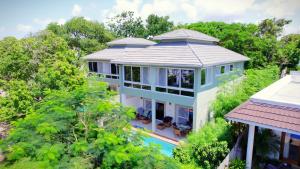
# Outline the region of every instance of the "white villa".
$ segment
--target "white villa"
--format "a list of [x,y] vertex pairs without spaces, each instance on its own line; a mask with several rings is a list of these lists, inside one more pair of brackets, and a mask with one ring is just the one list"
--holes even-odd
[[[136,127],[143,127],[151,130],[155,133],[162,136],[175,139],[179,139],[185,133],[191,129],[196,130],[200,128],[210,117],[209,108],[210,103],[214,100],[218,89],[217,85],[220,81],[221,77],[232,74],[241,75],[244,68],[244,62],[249,59],[242,55],[222,47],[218,45],[218,39],[196,31],[183,29],[179,29],[152,38],[159,43],[139,38],[127,38],[113,41],[108,43],[109,48],[89,55],[84,58],[87,62],[90,71],[99,74],[101,80],[108,82],[114,88],[118,88],[121,103],[128,106],[135,106],[138,118],[131,123]],[[173,129],[169,126],[173,124]]]

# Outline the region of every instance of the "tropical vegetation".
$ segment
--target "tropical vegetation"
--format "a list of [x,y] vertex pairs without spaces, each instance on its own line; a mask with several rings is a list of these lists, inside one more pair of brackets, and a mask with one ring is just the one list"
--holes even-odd
[[[168,16],[149,15],[145,21],[135,16],[133,12],[124,12],[112,18],[105,24],[94,21],[89,21],[81,17],[75,17],[61,25],[57,23],[50,23],[46,29],[21,39],[9,37],[0,40],[0,90],[5,92],[5,96],[0,96],[0,121],[11,125],[11,129],[7,137],[0,141],[1,151],[6,157],[5,162],[0,165],[1,168],[134,168],[214,168],[219,165],[233,145],[238,133],[236,127],[226,122],[223,118],[225,114],[257,92],[277,79],[279,74],[284,74],[290,70],[299,69],[300,43],[300,38],[299,34],[282,35],[283,27],[292,21],[284,19],[266,19],[257,24],[252,24],[213,22],[199,22],[182,25],[175,25]],[[244,80],[239,79],[239,83],[231,83],[222,87],[211,109],[216,119],[205,124],[201,130],[192,133],[187,137],[187,141],[176,148],[173,154],[174,158],[170,158],[160,153],[159,148],[153,145],[146,147],[142,143],[143,134],[131,132],[129,122],[133,116],[133,110],[112,101],[113,93],[107,90],[107,84],[97,82],[90,78],[85,77],[85,70],[81,61],[81,56],[106,48],[106,43],[116,38],[129,37],[139,37],[148,38],[177,28],[184,28],[196,30],[220,38],[220,45],[236,52],[248,56],[251,60],[247,63]],[[256,147],[254,151],[260,154],[276,149],[276,144],[270,148],[264,142],[264,148]],[[235,160],[229,168],[243,168],[244,162]],[[263,139],[269,135],[263,132],[261,136],[256,139]]]

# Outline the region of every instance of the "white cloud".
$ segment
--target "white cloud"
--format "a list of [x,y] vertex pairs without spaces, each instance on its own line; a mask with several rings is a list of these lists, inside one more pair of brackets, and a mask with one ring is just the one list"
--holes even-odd
[[57,20],[57,23],[61,25],[62,25],[67,21],[63,18],[61,18]]
[[80,5],[76,4],[74,6],[73,4],[72,15],[75,16],[79,16],[81,13],[82,9]]
[[28,33],[29,32],[33,30],[33,27],[30,25],[18,24],[16,27],[17,31],[22,32]]
[[298,0],[267,0],[262,3],[259,3],[254,6],[254,8],[261,11],[268,16],[281,18],[282,17],[288,17],[292,16],[297,13],[300,9],[300,1]]
[[33,22],[42,26],[45,26],[52,22],[53,22],[53,20],[48,18],[47,19],[43,19],[35,18],[33,21]]
[[200,12],[203,13],[211,15],[235,15],[244,13],[246,10],[250,9],[253,5],[255,1],[256,0],[194,0],[195,7],[197,7]]

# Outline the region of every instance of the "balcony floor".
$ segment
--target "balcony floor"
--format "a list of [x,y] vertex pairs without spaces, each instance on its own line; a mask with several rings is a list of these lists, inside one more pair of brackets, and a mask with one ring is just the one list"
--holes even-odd
[[[180,137],[174,134],[173,129],[172,127],[167,127],[169,128],[166,128],[162,130],[156,129],[157,130],[153,133],[163,137],[176,141],[179,141],[184,139],[187,137]],[[151,123],[147,124],[143,124],[141,121],[137,120],[132,120],[131,123],[132,126],[135,127],[139,128],[143,128],[147,130],[152,131],[151,126],[152,128],[152,124]],[[157,120],[156,123],[157,124],[158,124],[161,122]]]

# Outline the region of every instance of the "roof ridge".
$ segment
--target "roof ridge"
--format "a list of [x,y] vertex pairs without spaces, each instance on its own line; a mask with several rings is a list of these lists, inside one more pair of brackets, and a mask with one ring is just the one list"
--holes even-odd
[[188,46],[192,51],[192,52],[197,58],[202,66],[203,68],[204,65],[200,58],[199,57],[194,50],[190,45],[188,42],[186,42]]

